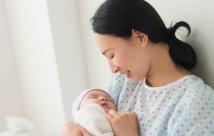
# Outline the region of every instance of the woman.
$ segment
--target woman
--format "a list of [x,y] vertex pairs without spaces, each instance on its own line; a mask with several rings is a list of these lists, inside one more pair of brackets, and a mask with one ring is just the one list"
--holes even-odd
[[[109,93],[115,99],[119,113],[115,111],[110,111],[107,115],[116,136],[160,136],[203,135],[210,136],[214,135],[214,90],[204,83],[201,79],[188,71],[195,67],[197,59],[193,48],[188,44],[178,39],[175,34],[176,30],[180,27],[186,27],[190,35],[190,26],[185,22],[179,22],[169,28],[165,26],[162,20],[154,8],[148,2],[141,0],[106,0],[99,8],[92,19],[92,26],[100,52],[106,57],[113,73],[115,73]],[[65,134],[79,136],[69,132],[70,130],[77,131],[83,135],[90,135],[83,128],[72,123],[72,125],[66,125]],[[137,126],[139,126],[139,132]]]

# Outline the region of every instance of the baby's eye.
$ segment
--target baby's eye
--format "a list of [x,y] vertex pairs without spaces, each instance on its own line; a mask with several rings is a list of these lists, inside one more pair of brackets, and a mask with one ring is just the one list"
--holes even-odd
[[108,101],[112,101],[110,97],[109,99],[107,96],[106,100]]
[[93,96],[90,98],[94,98],[92,99],[97,98],[97,96]]
[[92,95],[88,98],[93,99],[97,98],[97,96],[96,95]]

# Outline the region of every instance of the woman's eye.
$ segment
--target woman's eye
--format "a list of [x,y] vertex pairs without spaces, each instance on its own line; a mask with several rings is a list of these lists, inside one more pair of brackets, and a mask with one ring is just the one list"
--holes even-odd
[[110,59],[113,59],[114,58],[114,54],[110,56]]

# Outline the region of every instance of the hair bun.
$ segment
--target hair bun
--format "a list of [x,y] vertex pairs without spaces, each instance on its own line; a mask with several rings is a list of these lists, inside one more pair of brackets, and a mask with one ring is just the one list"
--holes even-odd
[[191,32],[191,28],[190,28],[189,24],[185,23],[187,22],[181,21],[179,22],[178,22],[173,26],[171,26],[168,30],[168,36],[171,37],[175,37],[175,34],[178,28],[181,27],[185,27],[188,31],[187,37],[188,36],[189,36]]

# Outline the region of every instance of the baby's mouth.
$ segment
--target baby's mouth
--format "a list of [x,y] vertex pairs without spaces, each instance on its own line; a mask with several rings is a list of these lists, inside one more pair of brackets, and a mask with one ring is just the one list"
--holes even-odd
[[106,113],[108,113],[109,109],[110,110],[108,106],[109,105],[102,105],[103,108]]
[[101,106],[103,107],[107,107],[107,104],[106,103],[102,103]]
[[107,104],[103,104],[101,105],[104,109],[108,109],[108,105]]

